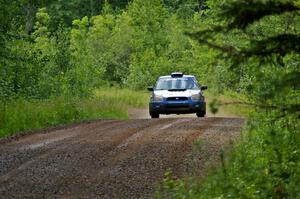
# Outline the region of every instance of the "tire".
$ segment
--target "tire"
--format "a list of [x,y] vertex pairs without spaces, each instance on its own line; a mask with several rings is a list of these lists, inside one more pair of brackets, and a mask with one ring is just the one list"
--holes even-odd
[[202,118],[203,116],[204,118],[206,114],[205,111],[200,111],[196,113],[197,117]]
[[152,119],[157,118],[159,118],[159,114],[157,113],[151,113],[150,115]]

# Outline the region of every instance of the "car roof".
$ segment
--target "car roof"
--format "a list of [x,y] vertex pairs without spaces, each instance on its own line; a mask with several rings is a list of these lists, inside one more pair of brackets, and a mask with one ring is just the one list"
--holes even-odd
[[[172,78],[171,75],[166,75],[168,76],[161,76],[158,78]],[[190,75],[183,75],[183,79],[185,77],[194,77],[196,76]],[[181,77],[180,76],[180,78],[181,78]]]

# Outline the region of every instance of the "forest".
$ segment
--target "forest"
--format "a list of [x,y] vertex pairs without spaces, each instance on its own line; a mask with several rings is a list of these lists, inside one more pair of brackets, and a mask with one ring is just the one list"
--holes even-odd
[[147,100],[147,94],[140,91],[153,84],[158,76],[180,71],[196,75],[200,83],[207,84],[213,93],[233,93],[241,98],[239,103],[250,105],[253,109],[248,118],[244,132],[229,154],[223,159],[220,167],[212,172],[203,184],[196,180],[174,179],[170,175],[166,175],[165,184],[157,194],[159,198],[300,198],[300,33],[300,0],[98,0],[0,0],[0,138],[20,132],[88,119],[111,118],[126,118],[125,106],[143,106]]

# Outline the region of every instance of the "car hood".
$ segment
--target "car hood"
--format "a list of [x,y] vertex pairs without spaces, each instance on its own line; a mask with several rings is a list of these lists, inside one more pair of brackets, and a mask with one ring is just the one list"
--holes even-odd
[[201,95],[201,91],[199,90],[193,90],[179,91],[175,91],[161,90],[157,90],[153,92],[155,93],[153,94],[163,96],[164,98],[169,97],[191,97],[193,95],[198,94],[200,93]]

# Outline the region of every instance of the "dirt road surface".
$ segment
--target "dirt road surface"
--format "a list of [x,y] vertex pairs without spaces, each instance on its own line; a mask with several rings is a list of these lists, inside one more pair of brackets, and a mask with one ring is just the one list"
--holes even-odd
[[[210,163],[216,161],[220,151],[236,138],[240,132],[245,120],[238,118],[165,118],[161,119],[134,119],[126,121],[105,120],[77,125],[45,132],[36,133],[13,140],[0,143],[0,198],[6,199],[15,198],[99,198],[104,199],[120,198],[152,198],[155,187],[162,182],[165,171],[170,168],[175,176],[180,177],[187,175],[204,175],[209,168]],[[194,140],[201,140],[201,150],[195,153],[193,145]]]

